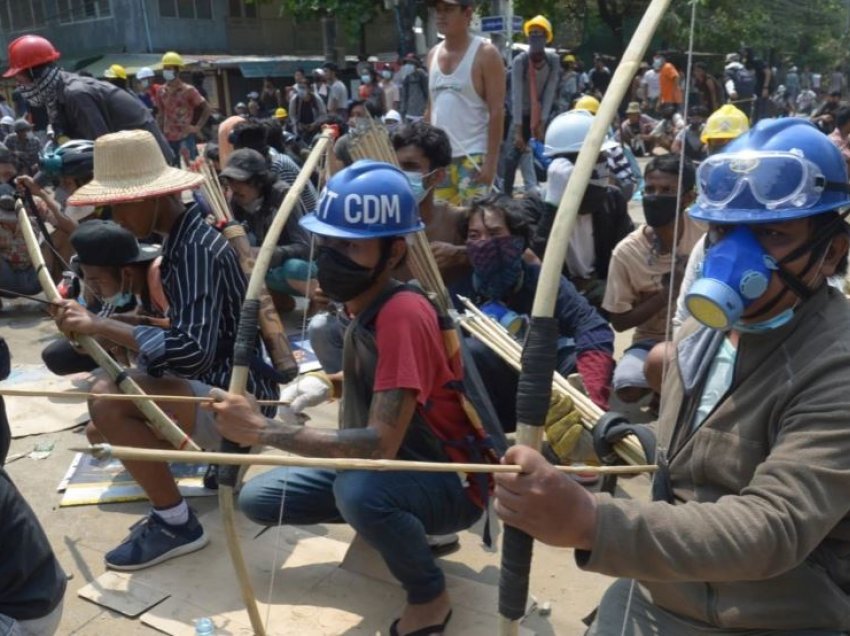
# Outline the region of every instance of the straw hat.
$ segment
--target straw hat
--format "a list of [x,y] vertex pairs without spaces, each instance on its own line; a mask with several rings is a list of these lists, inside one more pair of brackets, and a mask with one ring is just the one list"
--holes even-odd
[[640,104],[636,101],[632,101],[634,102],[629,102],[628,106],[625,112],[627,114],[641,114]]
[[95,140],[94,165],[94,179],[76,191],[68,198],[68,204],[73,206],[113,204],[152,198],[196,187],[204,180],[200,173],[192,173],[168,166],[158,143],[150,132],[142,130],[128,130],[104,135]]

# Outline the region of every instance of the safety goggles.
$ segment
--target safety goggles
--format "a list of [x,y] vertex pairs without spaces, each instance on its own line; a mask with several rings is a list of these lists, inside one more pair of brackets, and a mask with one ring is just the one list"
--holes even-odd
[[848,192],[848,184],[828,181],[818,166],[807,159],[792,152],[743,152],[710,156],[701,163],[697,171],[697,179],[699,187],[699,206],[706,208],[724,208],[748,189],[751,196],[768,210],[787,208],[805,209],[815,205],[825,190]]

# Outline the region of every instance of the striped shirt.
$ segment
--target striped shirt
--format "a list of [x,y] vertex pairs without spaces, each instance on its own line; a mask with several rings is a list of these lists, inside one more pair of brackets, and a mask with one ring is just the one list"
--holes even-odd
[[[205,222],[196,207],[191,207],[177,220],[163,244],[161,274],[164,292],[169,304],[168,317],[172,323],[169,329],[146,326],[135,327],[134,336],[139,346],[139,366],[156,378],[167,373],[180,377],[197,380],[215,387],[227,388],[233,365],[233,351],[240,311],[247,285],[235,253],[221,234]],[[280,392],[274,380],[258,378],[253,371],[249,374],[248,391],[262,399],[276,399]],[[255,349],[259,355],[259,338]]]
[[[293,159],[284,153],[281,153],[270,147],[269,150],[269,165],[271,170],[279,180],[283,181],[287,188],[291,188],[299,174],[301,169]],[[317,210],[318,195],[315,187],[311,181],[308,181],[301,193],[299,200],[306,214]]]

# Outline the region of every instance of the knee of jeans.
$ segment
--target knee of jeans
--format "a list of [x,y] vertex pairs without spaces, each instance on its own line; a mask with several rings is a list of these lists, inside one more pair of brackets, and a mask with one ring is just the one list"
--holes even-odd
[[265,494],[261,480],[254,479],[244,483],[239,493],[237,501],[237,506],[240,511],[253,522],[259,525],[275,525],[277,520],[274,515],[269,516],[268,511],[269,507],[263,500]]
[[382,477],[379,473],[368,471],[354,471],[341,471],[334,482],[333,490],[337,507],[346,522],[359,531],[372,525],[384,523],[379,512],[380,507],[378,503],[380,490],[374,486],[374,480]]

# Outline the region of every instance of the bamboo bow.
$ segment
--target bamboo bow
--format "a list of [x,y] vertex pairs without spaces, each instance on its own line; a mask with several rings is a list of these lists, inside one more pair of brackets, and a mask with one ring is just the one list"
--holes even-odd
[[[140,396],[135,402],[137,407],[147,419],[149,425],[153,430],[179,450],[190,450],[199,451],[200,449],[183,430],[179,428],[139,386],[126,372],[124,368],[113,359],[93,337],[85,335],[78,335],[77,339],[81,346],[108,375],[125,394]],[[42,289],[50,302],[57,303],[63,300],[49,274],[35,234],[22,204],[19,200],[16,204],[18,220],[30,259],[36,271]]]
[[[322,134],[317,140],[299,175],[285,197],[266,235],[257,257],[248,285],[241,312],[234,350],[234,363],[228,391],[237,394],[245,394],[249,371],[249,363],[256,339],[260,306],[260,295],[264,287],[264,279],[277,242],[292,210],[298,202],[301,193],[330,142],[330,135]],[[258,636],[265,636],[265,629],[258,610],[256,599],[235,528],[233,491],[238,477],[238,467],[222,466],[219,470],[219,485],[218,498],[227,545],[240,585],[242,597],[247,610],[254,633]],[[240,452],[241,447],[225,438],[222,443],[222,452]]]
[[[540,450],[544,421],[550,400],[553,375],[556,363],[558,325],[553,315],[560,278],[570,234],[575,223],[579,207],[608,129],[648,47],[655,31],[671,0],[652,0],[614,74],[580,152],[573,172],[559,205],[548,242],[532,310],[531,322],[522,357],[522,366],[517,395],[517,442]],[[508,526],[504,533],[499,589],[500,635],[517,635],[520,620],[525,613],[528,591],[533,538],[518,529]]]

